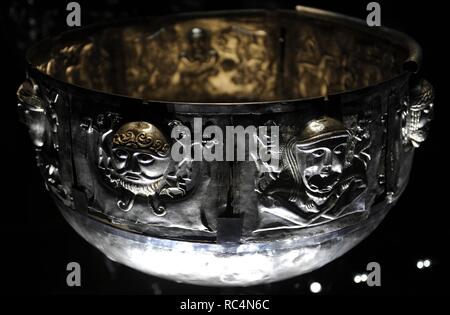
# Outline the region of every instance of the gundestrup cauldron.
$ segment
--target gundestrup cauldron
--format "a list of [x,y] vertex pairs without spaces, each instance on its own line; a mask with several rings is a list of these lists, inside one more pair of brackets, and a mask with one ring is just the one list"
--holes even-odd
[[284,279],[314,270],[344,254],[374,230],[401,195],[407,183],[415,148],[426,139],[433,108],[433,88],[418,74],[422,50],[415,41],[403,34],[383,27],[370,27],[357,19],[300,6],[297,11],[277,10],[251,10],[181,14],[155,18],[136,19],[78,29],[38,43],[27,52],[27,78],[18,91],[20,117],[28,127],[45,184],[64,217],[81,236],[111,259],[146,273],[182,282],[221,286],[250,285]]

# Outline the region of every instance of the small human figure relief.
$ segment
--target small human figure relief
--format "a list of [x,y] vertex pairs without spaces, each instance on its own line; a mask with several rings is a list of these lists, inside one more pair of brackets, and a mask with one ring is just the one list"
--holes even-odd
[[260,226],[255,232],[277,229],[303,227],[315,225],[337,219],[351,213],[364,210],[352,204],[364,191],[367,186],[366,171],[370,156],[366,151],[370,145],[370,136],[367,131],[357,126],[351,130],[346,129],[342,122],[330,117],[323,117],[309,122],[299,134],[289,139],[281,148],[281,158],[280,169],[267,172],[259,177],[256,184],[256,190],[259,195]]

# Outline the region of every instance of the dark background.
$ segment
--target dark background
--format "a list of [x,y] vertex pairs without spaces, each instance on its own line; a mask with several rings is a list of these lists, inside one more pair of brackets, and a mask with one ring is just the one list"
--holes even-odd
[[[181,284],[145,275],[109,260],[75,233],[63,219],[45,189],[34,160],[34,152],[25,127],[17,122],[15,91],[24,78],[24,53],[27,47],[43,37],[56,34],[69,29],[65,21],[68,12],[64,9],[69,1],[19,1],[1,0],[0,4],[1,80],[1,134],[2,178],[0,206],[2,238],[2,268],[0,272],[3,287],[10,293],[113,293],[176,294],[308,294],[311,281],[319,281],[323,287],[322,294],[350,294],[355,295],[406,294],[411,295],[448,294],[449,267],[446,253],[449,249],[448,160],[447,150],[449,129],[448,106],[445,96],[448,91],[448,51],[447,44],[448,20],[442,1],[380,1],[383,25],[406,32],[422,45],[424,52],[424,62],[420,73],[436,87],[435,118],[429,138],[416,153],[409,185],[397,204],[373,234],[344,256],[309,274],[272,284],[246,288],[211,288]],[[366,6],[369,1],[210,1],[202,0],[170,1],[102,0],[98,1],[80,1],[82,12],[82,25],[128,17],[166,14],[173,12],[247,8],[280,8],[293,9],[298,4],[321,8],[365,19],[367,15]],[[380,262],[382,287],[369,287],[364,283],[353,283],[353,275],[364,272],[369,261]],[[82,274],[82,286],[77,288],[66,287],[66,264],[71,261],[80,262]],[[420,270],[416,266],[417,260],[431,258],[432,267]]]

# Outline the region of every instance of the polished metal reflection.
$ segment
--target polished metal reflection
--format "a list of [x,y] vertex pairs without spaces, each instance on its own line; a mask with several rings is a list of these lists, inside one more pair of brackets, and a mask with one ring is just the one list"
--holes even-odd
[[[370,33],[359,34],[350,27],[338,27],[332,28],[313,19],[300,19],[286,15],[285,25],[280,28],[278,17],[267,15],[248,18],[236,16],[197,18],[176,21],[159,26],[140,26],[100,31],[91,39],[57,48],[49,55],[50,59],[37,65],[41,71],[70,83],[114,93],[155,100],[192,102],[263,101],[324,96],[329,94],[368,86],[393,77],[401,73],[401,60],[406,58],[405,52],[381,41],[371,41]],[[119,51],[121,58],[116,60],[114,51]]]
[[[431,85],[411,70],[419,67],[420,47],[407,36],[385,28],[367,29],[365,24],[342,16],[312,9],[298,11],[245,11],[170,17],[81,30],[42,42],[29,51],[29,76],[18,90],[19,110],[36,150],[38,164],[48,188],[64,216],[80,235],[112,259],[142,271],[178,281],[207,285],[249,285],[279,280],[314,270],[345,253],[372,232],[395,203],[407,185],[414,151],[426,138],[432,116],[434,95]],[[170,153],[175,144],[190,152],[213,142],[212,135],[184,142],[194,130],[196,118],[201,118],[203,129],[213,125],[225,130],[226,126],[276,126],[279,134],[269,133],[258,140],[278,163],[258,159],[242,161],[195,161],[190,157],[175,161]],[[187,131],[173,138],[170,131],[175,127]]]

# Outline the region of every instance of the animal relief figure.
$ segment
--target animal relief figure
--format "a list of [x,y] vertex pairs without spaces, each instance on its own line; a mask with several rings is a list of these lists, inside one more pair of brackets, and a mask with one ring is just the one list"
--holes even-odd
[[[256,231],[296,227],[304,227],[333,220],[358,210],[347,206],[361,195],[367,186],[366,173],[366,159],[370,158],[365,151],[368,147],[368,136],[360,137],[346,129],[340,121],[329,117],[323,117],[308,123],[302,132],[289,140],[282,150],[281,157],[281,170],[275,176],[267,174],[264,186],[256,185],[260,195],[258,208],[262,219],[260,228]],[[275,178],[267,184],[267,177]],[[280,220],[270,220],[275,219],[282,219],[283,224],[279,224]]]

